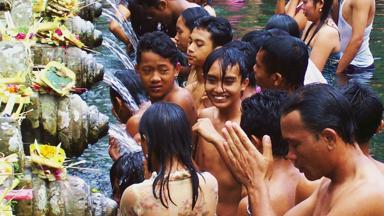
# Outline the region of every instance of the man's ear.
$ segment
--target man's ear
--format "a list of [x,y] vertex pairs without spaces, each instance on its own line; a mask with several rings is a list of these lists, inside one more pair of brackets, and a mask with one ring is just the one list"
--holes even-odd
[[175,66],[175,77],[177,77],[178,76],[180,72],[182,67],[180,63],[178,61]]
[[135,70],[138,75],[139,73],[139,65],[137,63],[135,66]]
[[273,84],[276,88],[277,87],[281,86],[283,82],[283,78],[281,74],[279,73],[274,73],[272,74]]
[[242,81],[241,86],[242,84],[241,89],[241,91],[244,91],[248,85],[249,84],[249,80],[250,79],[246,78]]
[[324,140],[327,145],[328,150],[330,151],[334,149],[336,147],[337,143],[337,138],[338,136],[336,131],[330,128],[324,128],[320,135],[323,140]]
[[254,135],[251,135],[251,140],[252,142],[259,151],[262,152],[262,147],[263,149],[262,145],[262,141]]

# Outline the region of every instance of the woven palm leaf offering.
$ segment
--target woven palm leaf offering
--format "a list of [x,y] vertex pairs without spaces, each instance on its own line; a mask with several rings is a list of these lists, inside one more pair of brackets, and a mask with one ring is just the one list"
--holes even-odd
[[45,67],[42,71],[35,71],[35,78],[33,82],[32,87],[35,91],[38,91],[43,94],[45,93],[56,94],[62,96],[66,95],[73,89],[75,85],[76,77],[75,73],[60,63],[59,62],[51,61]]
[[63,25],[58,21],[55,21],[51,22],[42,22],[36,25],[36,31],[37,41],[44,44],[48,44],[56,46],[66,46],[73,45],[79,48],[85,48],[85,45],[81,42],[79,38],[70,31]]
[[54,146],[39,144],[35,141],[34,144],[30,144],[30,152],[32,164],[32,172],[38,176],[43,179],[48,179],[49,181],[53,181],[66,179],[66,169],[63,165],[64,161],[66,157],[65,152],[60,146],[60,143],[58,146]]

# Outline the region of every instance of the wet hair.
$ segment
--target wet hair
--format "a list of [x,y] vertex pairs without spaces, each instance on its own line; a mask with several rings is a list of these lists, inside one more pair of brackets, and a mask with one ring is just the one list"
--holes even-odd
[[300,32],[299,27],[297,23],[292,17],[285,14],[276,14],[272,16],[271,16],[267,23],[265,27],[266,30],[273,29],[280,29],[285,31],[289,33],[291,36],[299,38],[300,36]]
[[249,138],[254,135],[261,140],[264,135],[268,135],[271,137],[272,145],[272,151],[274,156],[285,156],[288,152],[288,143],[283,139],[280,126],[280,120],[281,108],[285,98],[287,97],[287,92],[268,89],[263,90],[263,91],[243,100],[241,108],[242,112],[240,125]]
[[267,39],[268,39],[272,36],[270,32],[266,30],[262,29],[264,30],[255,30],[247,33],[243,36],[241,40],[247,42],[248,42],[252,45],[256,52],[257,53]]
[[299,111],[304,127],[310,131],[318,138],[320,133],[326,128],[330,128],[336,131],[343,141],[349,144],[353,145],[354,141],[355,123],[353,118],[351,105],[346,97],[336,88],[327,84],[308,84],[298,89],[292,94],[288,98],[283,106],[282,117],[294,111]]
[[257,51],[254,48],[251,44],[251,43],[244,41],[234,40],[223,46],[228,47],[232,47],[236,48],[244,54],[244,59],[245,67],[248,73],[249,85],[255,87],[256,85],[256,81],[254,76],[253,67],[255,64],[255,59]]
[[[112,192],[114,197],[116,197],[120,200],[122,194],[126,188],[133,184],[139,183],[144,181],[143,151],[137,151],[135,152],[129,152],[124,154],[117,159],[113,164],[110,170],[110,179],[112,187]],[[118,185],[115,185],[116,180],[118,183]]]
[[[140,79],[135,71],[130,69],[126,69],[128,70],[120,70],[116,71],[114,75],[124,86],[131,94],[136,104],[140,105],[142,102],[147,100],[147,98],[143,89]],[[126,103],[129,103],[120,95],[121,94],[111,87],[110,88],[110,96],[113,101],[115,96],[119,98]]]
[[248,72],[246,66],[245,60],[245,55],[238,49],[234,47],[230,47],[224,46],[213,51],[207,58],[204,64],[203,69],[204,78],[206,79],[209,71],[213,64],[217,61],[218,61],[221,67],[222,75],[222,79],[224,79],[226,73],[229,67],[233,67],[237,65],[239,68],[239,73],[241,77],[241,80],[248,78]]
[[165,174],[166,163],[170,162],[172,166],[174,158],[183,164],[187,169],[191,175],[192,191],[192,209],[195,207],[198,197],[199,180],[195,166],[193,164],[191,156],[192,148],[192,135],[191,128],[186,115],[182,108],[175,104],[163,102],[158,102],[151,105],[144,113],[140,121],[139,130],[141,137],[146,141],[148,148],[148,166],[149,170],[154,171],[153,162],[154,158],[160,166],[158,173],[153,183],[153,195],[161,201],[162,205],[168,208],[168,199],[173,203],[169,190],[169,179],[170,171]]
[[172,42],[172,41],[168,35],[163,32],[159,31],[155,31],[153,32],[147,33],[142,36],[139,41],[137,48],[136,59],[136,61],[139,65],[141,62],[141,54],[144,52],[152,52],[157,54],[164,58],[169,59],[171,63],[175,66],[180,61],[178,61],[181,55],[174,42]]
[[266,68],[266,71],[269,75],[277,72],[281,74],[284,79],[284,83],[291,88],[295,89],[303,85],[304,81],[304,78],[307,68],[309,56],[308,51],[306,46],[300,39],[290,36],[273,36],[265,41],[261,48],[259,52],[263,51],[262,61]]
[[363,144],[369,142],[372,137],[376,132],[381,123],[383,110],[383,105],[379,97],[375,91],[368,85],[356,82],[349,82],[347,86],[343,87],[341,90],[342,94],[350,101],[352,108],[351,110],[356,122],[356,126],[355,139],[359,144]]
[[196,26],[196,23],[194,22],[200,18],[205,16],[209,16],[209,14],[204,8],[200,7],[191,7],[193,8],[189,8],[183,11],[180,16],[184,19],[185,24],[191,32]]
[[144,7],[145,8],[153,7],[157,7],[160,2],[160,0],[134,0],[136,3]]
[[223,46],[224,44],[228,43],[232,40],[233,36],[232,29],[231,25],[227,19],[219,17],[210,16],[206,16],[197,20],[195,24],[196,24],[196,28],[200,29],[204,29],[210,33],[211,35],[210,39],[211,39],[214,48],[219,46]]

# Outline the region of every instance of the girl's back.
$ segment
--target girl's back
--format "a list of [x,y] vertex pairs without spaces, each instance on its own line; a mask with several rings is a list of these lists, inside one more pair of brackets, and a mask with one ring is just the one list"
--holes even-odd
[[132,185],[124,192],[121,203],[127,203],[130,205],[120,206],[120,215],[140,215],[144,216],[159,215],[180,215],[184,216],[189,215],[215,215],[218,198],[217,196],[218,188],[216,179],[208,172],[201,173],[199,176],[199,195],[195,206],[192,210],[192,190],[190,176],[189,172],[186,170],[182,170],[171,173],[169,184],[169,189],[172,201],[171,202],[166,191],[165,191],[168,208],[165,207],[161,202],[159,198],[155,198],[152,191],[152,186],[155,176],[141,183]]

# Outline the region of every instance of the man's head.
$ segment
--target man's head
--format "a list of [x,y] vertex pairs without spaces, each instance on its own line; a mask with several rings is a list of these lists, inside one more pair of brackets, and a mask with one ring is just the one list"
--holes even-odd
[[287,156],[295,165],[299,170],[303,172],[309,180],[313,180],[321,178],[322,176],[331,177],[335,171],[335,162],[344,152],[346,148],[354,148],[354,136],[355,124],[353,118],[349,101],[335,88],[329,85],[323,84],[310,84],[299,89],[288,97],[283,107],[280,123],[283,137],[289,143],[289,152]]
[[271,138],[273,155],[279,157],[284,157],[288,152],[288,144],[282,137],[280,125],[280,117],[281,109],[283,102],[287,96],[287,93],[282,91],[271,90],[267,90],[263,91],[243,100],[241,108],[242,112],[241,120],[240,125],[241,127],[247,135],[258,147],[261,146],[261,140],[264,135],[269,135]]
[[188,47],[189,38],[192,31],[195,27],[196,26],[196,22],[195,21],[202,17],[207,16],[209,16],[208,12],[203,8],[201,7],[193,7],[187,9],[182,12],[178,19],[176,23],[176,33],[177,31],[175,38],[177,46],[181,51],[186,52]]
[[352,108],[352,112],[356,122],[356,128],[355,139],[360,145],[364,144],[368,144],[373,135],[375,134],[381,125],[382,121],[383,105],[378,95],[374,92],[372,88],[365,84],[360,83],[356,82],[351,82],[341,90],[343,95],[350,101]]
[[219,108],[226,108],[239,101],[243,92],[247,86],[248,82],[248,73],[244,59],[244,54],[235,47],[221,47],[212,52],[206,59],[203,69],[205,81],[205,87],[206,93],[213,105]]
[[125,96],[127,95],[126,90],[132,97],[133,101],[136,105],[140,105],[142,102],[147,100],[139,78],[134,70],[120,70],[115,72],[114,77],[115,81],[110,83],[110,96],[112,104],[112,112],[119,121],[125,124],[127,121],[133,114],[130,109],[132,105],[129,97]]
[[152,17],[155,21],[165,23],[163,24],[169,25],[173,25],[180,14],[175,13],[177,12],[169,5],[173,2],[169,0],[135,0],[136,3],[143,7],[146,13]]
[[136,59],[137,63],[136,68],[139,74],[142,84],[151,100],[152,101],[157,101],[161,100],[170,93],[173,88],[175,83],[174,81],[180,70],[180,65],[178,61],[180,53],[173,42],[171,40],[164,32],[152,32],[144,34],[140,39],[137,49]]
[[254,67],[254,71],[256,82],[262,89],[269,88],[289,90],[293,90],[303,85],[309,57],[306,45],[300,40],[291,36],[273,36],[266,40],[256,55],[256,63]]
[[231,41],[233,36],[232,33],[232,29],[230,24],[227,20],[223,18],[210,16],[206,16],[201,18],[196,21],[196,26],[193,30],[190,36],[190,42],[187,51],[188,57],[188,61],[190,64],[202,67],[207,57],[214,49],[227,43]]
[[276,14],[272,16],[271,17],[268,21],[265,27],[266,30],[273,29],[278,29],[283,30],[289,33],[291,36],[299,38],[300,36],[300,32],[299,27],[296,21],[291,16],[284,14]]
[[257,51],[258,50],[255,50],[251,43],[244,41],[234,40],[224,45],[224,47],[232,47],[237,49],[244,54],[244,61],[247,72],[248,72],[249,86],[254,87],[256,86],[256,82],[254,78],[253,71],[253,67],[255,63],[255,58]]

